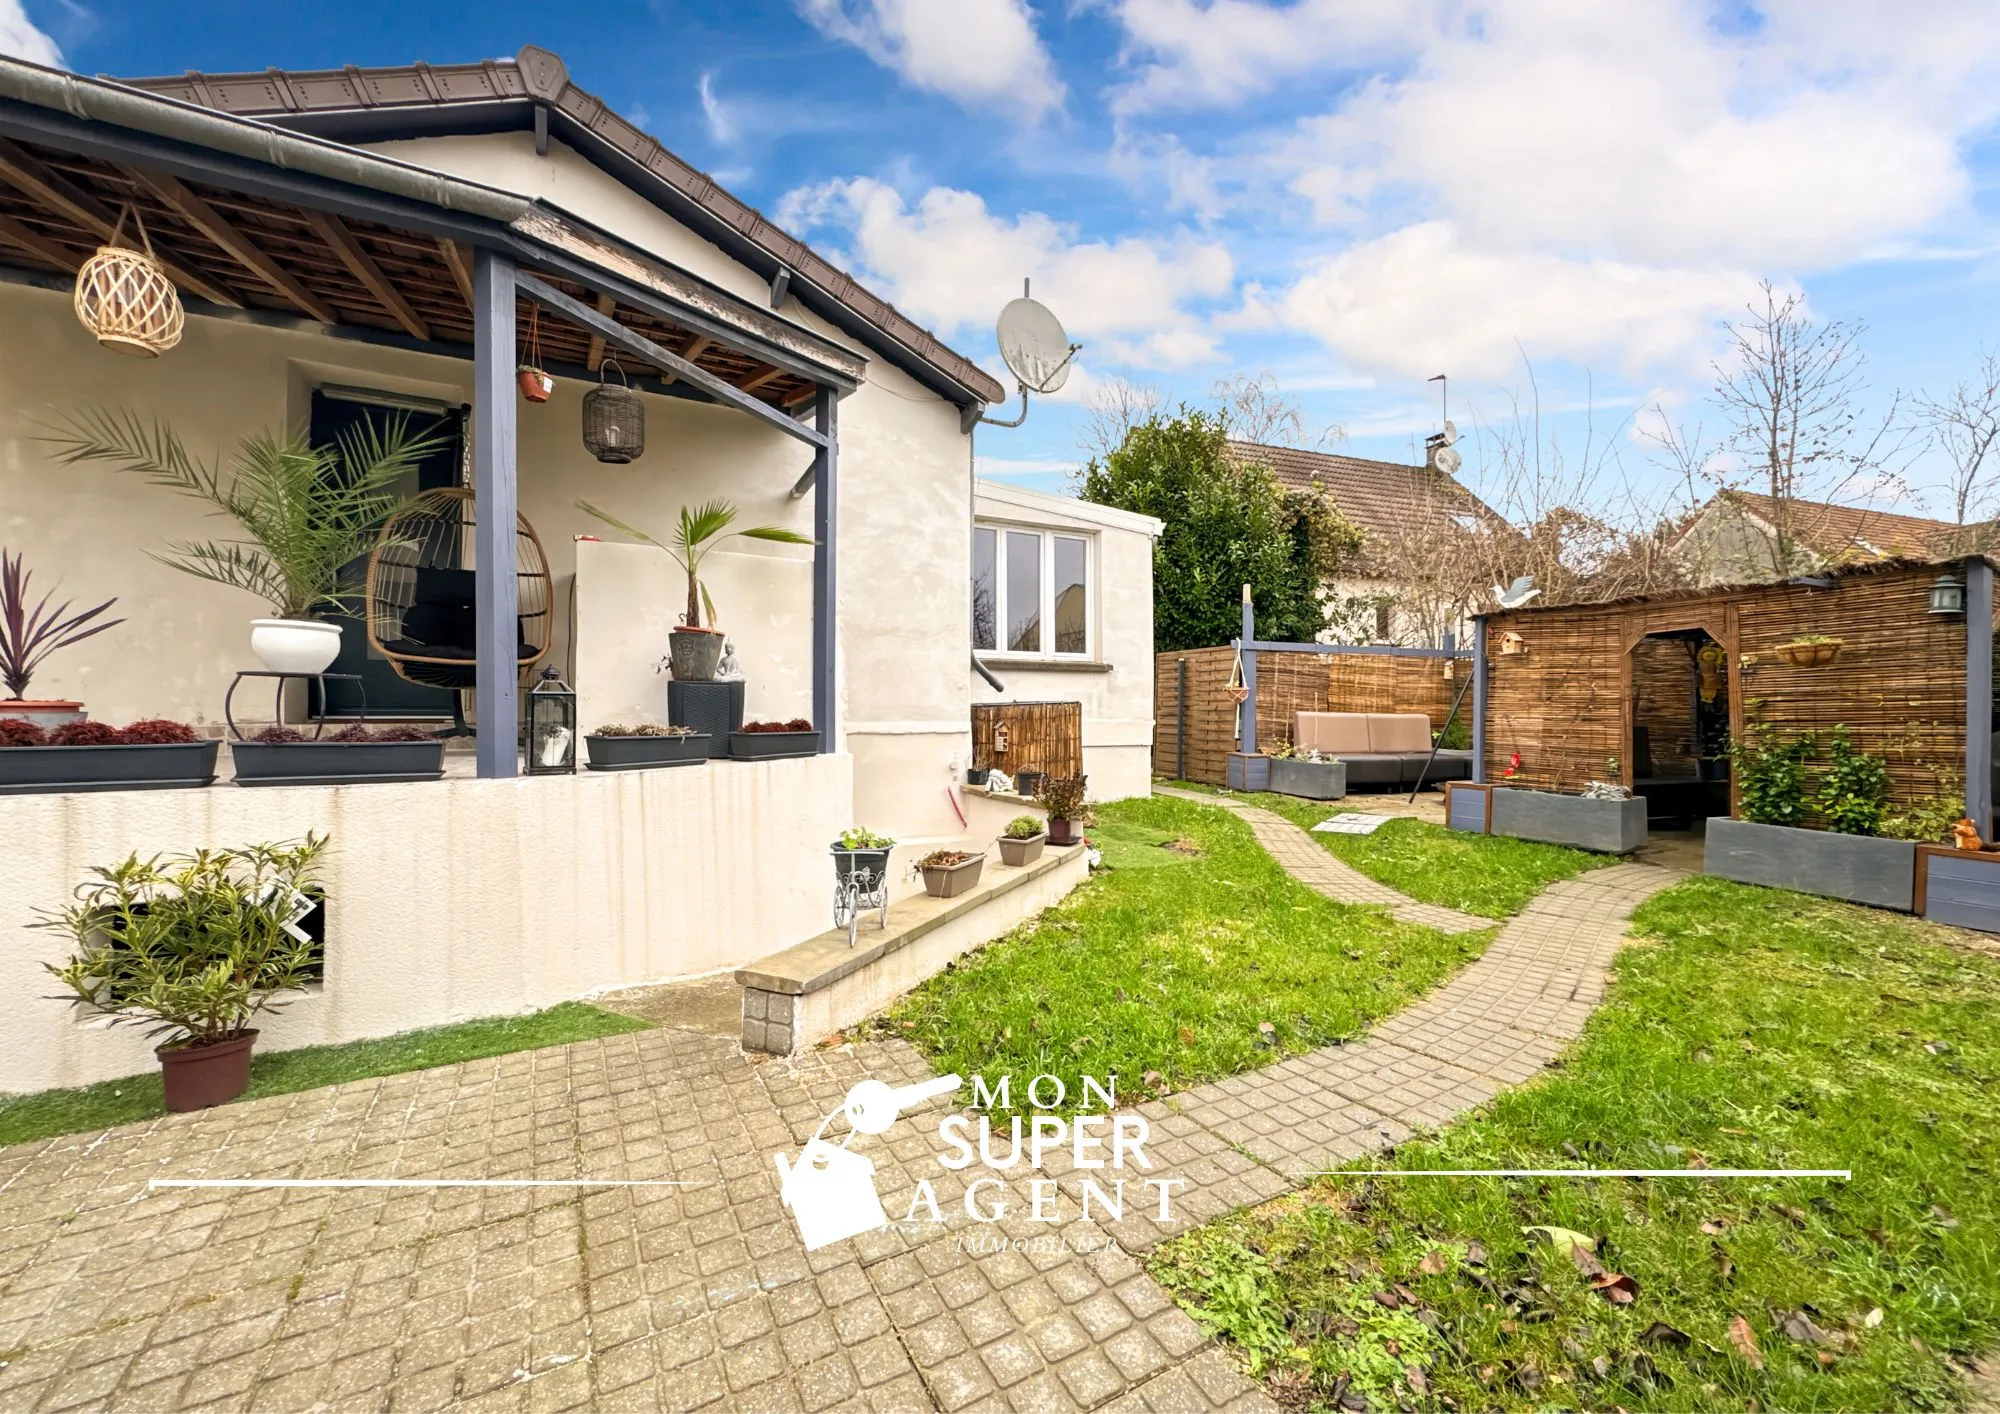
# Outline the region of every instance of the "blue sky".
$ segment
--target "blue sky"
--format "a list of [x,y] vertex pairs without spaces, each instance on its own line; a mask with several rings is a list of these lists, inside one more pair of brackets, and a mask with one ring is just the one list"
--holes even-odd
[[[1318,430],[1339,425],[1353,454],[1406,459],[1437,419],[1435,373],[1448,373],[1460,426],[1493,429],[1538,386],[1548,438],[1574,463],[1587,416],[1637,480],[1657,482],[1650,445],[1631,433],[1654,406],[1697,419],[1726,319],[1769,278],[1823,317],[1866,320],[1871,398],[1921,386],[1939,392],[1999,342],[2000,6],[1975,0],[1771,0],[1766,5],[1594,0],[804,0],[710,6],[622,3],[451,6],[0,0],[0,49],[114,74],[468,60],[538,43],[565,56],[573,76],[972,355],[994,365],[990,321],[1026,275],[1086,348],[1071,387],[1018,430],[981,433],[985,469],[1048,490],[1077,459],[1090,399],[1118,380],[1199,402],[1221,378],[1269,373]],[[1472,436],[1470,473],[1494,475],[1494,443]],[[1915,465],[1915,509],[1937,465]]]

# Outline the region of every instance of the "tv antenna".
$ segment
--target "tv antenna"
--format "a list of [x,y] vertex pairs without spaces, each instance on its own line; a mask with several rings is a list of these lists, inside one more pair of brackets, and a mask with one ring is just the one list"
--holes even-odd
[[1058,318],[1045,306],[1030,297],[1031,282],[1024,278],[1022,296],[1009,302],[1001,311],[996,324],[996,338],[1003,361],[1016,380],[1021,399],[1020,416],[1008,421],[981,415],[977,421],[1000,427],[1017,427],[1025,423],[1029,392],[1047,396],[1060,390],[1067,381],[1075,356],[1084,346],[1070,342]]

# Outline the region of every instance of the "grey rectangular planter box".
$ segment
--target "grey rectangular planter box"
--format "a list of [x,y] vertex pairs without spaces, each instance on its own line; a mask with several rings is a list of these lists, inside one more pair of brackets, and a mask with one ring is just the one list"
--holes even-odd
[[1265,791],[1271,789],[1271,758],[1262,754],[1248,754],[1233,752],[1227,754],[1226,769],[1226,784],[1229,789],[1244,791]]
[[444,742],[440,739],[415,742],[347,742],[319,741],[267,743],[237,741],[231,744],[231,759],[237,785],[249,787],[288,785],[322,785],[431,781],[442,779]]
[[14,747],[0,748],[0,795],[16,794],[205,787],[214,781],[219,738],[189,743]]
[[2000,854],[1925,846],[1919,854],[1917,911],[1935,922],[1991,933],[2000,933]]
[[1313,800],[1334,800],[1343,798],[1346,793],[1346,764],[1340,761],[1321,762],[1284,758],[1272,758],[1269,767],[1270,790],[1280,793]]
[[1914,903],[1915,843],[1713,817],[1708,821],[1703,871],[1720,877],[1908,912]]
[[1647,839],[1646,803],[1641,797],[1622,800],[1598,799],[1513,788],[1497,788],[1492,792],[1491,833],[1614,854],[1628,854],[1644,845]]
[[1486,834],[1489,802],[1489,787],[1452,782],[1446,789],[1446,824],[1449,829]]
[[729,756],[738,761],[783,759],[812,756],[818,753],[819,735],[818,731],[795,732],[752,732],[738,730],[729,736]]
[[683,737],[651,736],[609,736],[593,734],[587,736],[588,768],[595,771],[646,769],[703,763],[710,758],[713,738],[703,732]]

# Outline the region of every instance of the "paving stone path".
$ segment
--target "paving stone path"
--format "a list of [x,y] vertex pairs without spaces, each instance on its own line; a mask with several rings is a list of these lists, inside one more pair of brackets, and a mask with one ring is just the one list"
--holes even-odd
[[[908,1212],[919,1180],[930,1183],[944,1221],[900,1224],[806,1253],[779,1198],[773,1153],[796,1151],[859,1078],[909,1083],[930,1073],[914,1048],[891,1041],[754,1064],[729,1039],[668,1028],[322,1089],[0,1149],[0,1410],[642,1410],[1272,1410],[1272,1406],[1144,1272],[1138,1256],[1164,1237],[1236,1206],[1280,1195],[1311,1173],[1439,1123],[1537,1071],[1583,1026],[1633,905],[1678,876],[1643,866],[1616,866],[1553,886],[1505,927],[1480,961],[1357,1044],[1329,1048],[1140,1107],[1152,1124],[1151,1173],[1178,1181],[1172,1222],[1134,1195],[1120,1220],[1080,1215],[1082,1176],[1053,1155],[1040,1171],[941,1168],[937,1104],[862,1142],[890,1217]],[[155,1190],[155,1178],[669,1179],[682,1187]],[[966,1186],[984,1179],[976,1204],[1002,1221],[973,1222]]]
[[1342,903],[1383,906],[1397,919],[1453,934],[1492,928],[1497,921],[1444,907],[1420,903],[1336,859],[1305,830],[1271,811],[1223,796],[1214,796],[1172,788],[1158,788],[1154,793],[1229,810],[1245,821],[1256,840],[1290,875],[1326,896]]

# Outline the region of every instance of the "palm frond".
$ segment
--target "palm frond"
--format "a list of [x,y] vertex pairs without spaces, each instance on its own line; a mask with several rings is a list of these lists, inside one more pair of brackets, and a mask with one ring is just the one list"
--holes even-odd
[[664,544],[646,532],[633,526],[610,513],[585,500],[577,499],[574,503],[578,509],[619,531],[640,541],[666,551],[676,559],[685,564],[677,547]]
[[817,543],[811,537],[786,528],[765,526],[734,532],[739,535],[764,541],[802,545],[813,545]]
[[706,543],[724,532],[733,521],[737,513],[735,508],[726,501],[714,500],[694,508],[682,507],[675,536],[678,545],[689,557],[698,559]]
[[129,411],[120,412],[90,406],[75,414],[57,416],[35,439],[55,449],[56,459],[66,465],[107,461],[120,470],[141,474],[156,483],[222,505],[225,500],[216,467],[204,465],[191,456],[173,431],[162,422],[145,423]]

